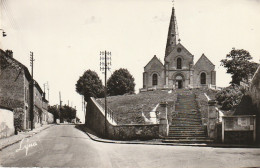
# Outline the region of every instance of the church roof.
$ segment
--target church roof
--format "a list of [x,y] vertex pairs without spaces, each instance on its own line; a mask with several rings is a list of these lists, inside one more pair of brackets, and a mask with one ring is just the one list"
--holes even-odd
[[173,50],[164,58],[166,59],[170,54],[171,56],[172,51],[173,52],[178,48],[182,48],[184,51],[185,52],[189,55],[194,56],[180,43],[179,43],[175,46],[174,46]]
[[158,62],[163,66],[164,66],[160,60],[160,58],[159,60],[155,54],[154,56],[147,64],[144,68],[145,68],[153,61],[157,61]]
[[199,59],[195,64],[195,67],[198,63],[199,62],[203,60],[203,59],[207,61],[205,62],[207,62],[213,66],[215,66],[204,54],[204,52],[201,57]]

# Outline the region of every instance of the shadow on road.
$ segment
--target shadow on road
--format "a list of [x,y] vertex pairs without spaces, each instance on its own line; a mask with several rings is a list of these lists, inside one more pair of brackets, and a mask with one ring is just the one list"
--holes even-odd
[[[76,128],[85,133],[88,133],[100,138],[95,132],[90,129],[84,124],[75,124],[75,128]],[[92,139],[91,136],[90,138]]]

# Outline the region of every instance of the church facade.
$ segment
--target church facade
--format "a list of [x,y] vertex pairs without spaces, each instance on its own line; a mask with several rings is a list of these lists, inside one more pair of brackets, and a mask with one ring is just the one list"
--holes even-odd
[[172,13],[169,28],[164,60],[163,64],[155,55],[144,68],[143,77],[143,89],[164,89],[187,88],[214,87],[216,86],[216,75],[215,66],[203,53],[194,65],[194,56],[180,43],[179,39],[177,43],[176,30],[177,27],[174,8],[172,8]]

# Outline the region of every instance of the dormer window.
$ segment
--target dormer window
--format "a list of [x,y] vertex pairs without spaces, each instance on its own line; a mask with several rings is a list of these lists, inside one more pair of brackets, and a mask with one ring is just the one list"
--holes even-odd
[[177,69],[182,69],[182,60],[183,59],[179,58],[177,60]]

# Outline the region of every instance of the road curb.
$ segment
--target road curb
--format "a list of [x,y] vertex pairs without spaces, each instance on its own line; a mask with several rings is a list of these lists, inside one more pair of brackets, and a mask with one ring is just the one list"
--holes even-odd
[[131,144],[148,145],[161,145],[166,146],[164,145],[171,146],[182,146],[199,147],[205,147],[222,148],[260,148],[260,146],[254,145],[245,145],[227,144],[204,144],[206,143],[200,144],[192,144],[180,143],[176,143],[158,142],[145,142],[127,141],[120,141],[104,139],[99,138],[85,131],[84,131],[88,136],[91,140],[98,142],[104,143],[119,144]]
[[110,140],[98,138],[94,138],[90,133],[84,131],[88,136],[91,140],[98,142],[104,143],[119,144],[131,144],[148,145],[160,145],[167,146],[165,145],[170,146],[187,146],[200,147],[204,146],[202,147],[207,147],[206,144],[185,144],[175,143],[171,143],[155,142],[144,142],[128,141],[122,141]]

